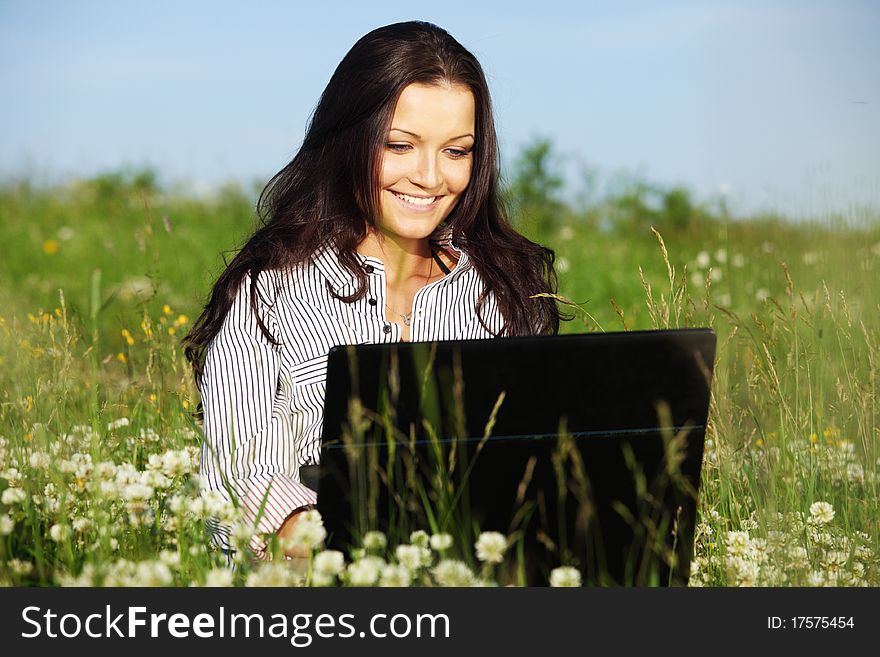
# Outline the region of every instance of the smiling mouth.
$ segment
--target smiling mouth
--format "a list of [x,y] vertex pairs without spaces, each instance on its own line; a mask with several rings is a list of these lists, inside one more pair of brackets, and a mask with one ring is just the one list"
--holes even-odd
[[390,190],[393,195],[410,205],[422,207],[431,206],[437,199],[443,198],[440,196],[421,197],[409,195]]

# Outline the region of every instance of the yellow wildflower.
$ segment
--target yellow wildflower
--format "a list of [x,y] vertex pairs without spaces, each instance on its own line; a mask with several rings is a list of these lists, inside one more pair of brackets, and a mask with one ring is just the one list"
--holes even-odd
[[171,315],[173,311],[172,310],[169,304],[168,305],[167,303],[163,305],[162,310],[163,314],[166,315]]
[[57,241],[53,239],[49,239],[44,242],[42,246],[44,253],[48,255],[53,255],[57,254],[59,246]]
[[189,320],[188,316],[184,314],[180,314],[175,321],[174,324],[177,327],[187,324]]
[[175,333],[175,328],[173,327],[168,327],[167,331],[168,333],[168,335],[173,336]]
[[120,362],[124,364],[128,362],[128,360],[126,354],[122,352],[119,352],[116,357]]
[[128,329],[122,329],[121,334],[125,339],[127,344],[130,346],[135,343],[133,336]]

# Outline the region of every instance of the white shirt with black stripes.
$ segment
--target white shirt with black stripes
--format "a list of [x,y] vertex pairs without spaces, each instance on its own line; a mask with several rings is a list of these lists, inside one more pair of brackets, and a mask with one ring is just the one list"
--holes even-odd
[[[328,294],[327,283],[342,297],[354,292],[357,280],[341,265],[332,249],[322,248],[306,263],[293,270],[275,270],[261,273],[257,282],[260,318],[278,344],[274,346],[260,331],[249,301],[250,277],[245,278],[220,330],[207,349],[200,389],[204,413],[204,439],[201,457],[203,487],[216,491],[229,501],[231,490],[240,503],[245,522],[256,529],[250,546],[259,554],[266,548],[259,535],[274,533],[295,509],[316,503],[316,493],[299,482],[299,466],[319,463],[324,400],[327,353],[335,345],[400,342],[402,329],[386,316],[386,284],[382,260],[358,254],[370,282],[366,296],[349,304]],[[480,313],[490,333],[477,317],[476,303],[484,284],[465,251],[454,246],[446,234],[436,242],[458,254],[458,264],[450,273],[418,290],[413,301],[410,334],[411,341],[455,340],[488,338],[500,332],[504,322],[491,293]],[[225,550],[233,550],[229,538],[230,526],[213,521],[209,523],[215,543]]]

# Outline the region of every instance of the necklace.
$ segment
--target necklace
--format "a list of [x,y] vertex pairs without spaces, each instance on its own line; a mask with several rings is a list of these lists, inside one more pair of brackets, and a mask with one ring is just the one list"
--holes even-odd
[[[386,307],[403,320],[403,322],[408,328],[411,324],[412,318],[412,312],[408,313],[401,313],[386,303]],[[431,252],[431,258],[429,271],[425,280],[425,284],[429,283],[433,270],[434,251],[432,247]]]

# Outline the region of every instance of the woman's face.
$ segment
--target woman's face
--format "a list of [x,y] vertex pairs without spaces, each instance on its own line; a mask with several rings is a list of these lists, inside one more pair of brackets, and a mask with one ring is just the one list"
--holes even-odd
[[467,87],[459,86],[411,84],[403,90],[396,105],[387,137],[380,172],[380,215],[377,228],[385,235],[405,239],[426,239],[450,213],[469,183],[472,169],[475,126],[475,105],[473,95]]

